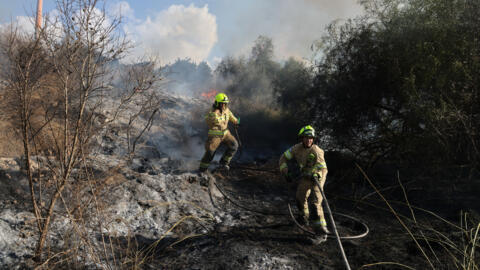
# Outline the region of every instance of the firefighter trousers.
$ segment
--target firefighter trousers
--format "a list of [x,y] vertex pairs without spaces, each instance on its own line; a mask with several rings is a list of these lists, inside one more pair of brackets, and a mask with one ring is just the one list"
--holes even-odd
[[227,130],[223,136],[213,135],[215,136],[208,136],[205,146],[205,153],[202,158],[200,164],[200,170],[206,170],[210,164],[214,157],[215,153],[217,149],[221,143],[225,143],[228,148],[220,159],[220,163],[223,164],[228,165],[232,159],[238,148],[238,143],[234,136]]
[[[303,177],[299,182],[296,193],[296,197],[297,205],[300,211],[304,216],[308,218],[310,214],[308,204],[308,200],[311,195],[312,205],[314,212],[312,218],[317,221],[321,223],[322,225],[326,224],[324,213],[322,206],[323,197],[322,196],[318,186],[315,182],[308,177]],[[323,188],[325,181],[323,180],[320,184]]]

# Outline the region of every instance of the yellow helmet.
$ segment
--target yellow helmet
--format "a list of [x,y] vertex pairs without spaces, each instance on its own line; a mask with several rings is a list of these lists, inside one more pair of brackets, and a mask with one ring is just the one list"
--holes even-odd
[[226,94],[222,93],[218,93],[215,97],[215,103],[229,103],[229,100]]
[[315,130],[311,125],[307,125],[307,126],[302,127],[298,134],[298,136],[303,137],[315,137]]

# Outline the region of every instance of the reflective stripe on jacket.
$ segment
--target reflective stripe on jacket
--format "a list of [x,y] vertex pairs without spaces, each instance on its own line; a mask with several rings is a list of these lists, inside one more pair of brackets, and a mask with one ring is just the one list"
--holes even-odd
[[209,130],[208,133],[208,135],[219,136],[223,136],[225,134],[226,130]]
[[279,169],[282,170],[285,168],[288,168],[287,161],[295,159],[304,174],[311,175],[315,173],[321,172],[323,169],[327,170],[327,165],[324,156],[324,152],[321,148],[314,144],[309,148],[305,148],[302,143],[298,143],[287,150],[281,155],[279,162]]
[[227,130],[228,126],[228,122],[233,122],[231,123],[238,124],[238,120],[228,108],[226,108],[222,113],[221,111],[217,109],[213,109],[206,114],[205,118],[206,122],[209,128],[208,134],[212,136],[223,136]]

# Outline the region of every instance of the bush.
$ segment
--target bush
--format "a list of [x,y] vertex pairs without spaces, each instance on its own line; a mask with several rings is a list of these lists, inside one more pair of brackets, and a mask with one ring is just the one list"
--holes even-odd
[[351,150],[355,155],[373,163],[384,156],[396,162],[418,166],[425,166],[442,170],[454,166],[467,165],[478,170],[480,114],[479,71],[480,65],[478,36],[480,24],[479,16],[480,6],[479,1],[459,0],[422,0],[402,1],[363,1],[367,15],[340,26],[331,25],[329,34],[323,39],[325,56],[319,64],[314,83],[315,106],[311,107],[310,113],[317,121],[317,125],[325,126],[337,145]]

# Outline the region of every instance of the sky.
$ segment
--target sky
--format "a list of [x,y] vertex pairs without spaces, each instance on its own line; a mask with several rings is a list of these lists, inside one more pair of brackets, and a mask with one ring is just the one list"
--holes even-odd
[[[136,46],[131,52],[127,60],[134,61],[146,55],[153,55],[163,64],[171,63],[177,59],[189,58],[196,62],[206,61],[213,66],[226,56],[248,55],[255,40],[260,34],[272,38],[277,60],[283,60],[293,57],[300,59],[308,59],[312,56],[311,45],[325,33],[325,27],[334,20],[343,20],[360,15],[364,9],[355,0],[195,0],[108,0],[104,3],[109,14],[121,14],[124,19],[122,29]],[[0,24],[16,21],[27,29],[33,29],[29,16],[35,13],[37,0],[0,0]],[[55,11],[55,0],[43,0],[43,13]]]

